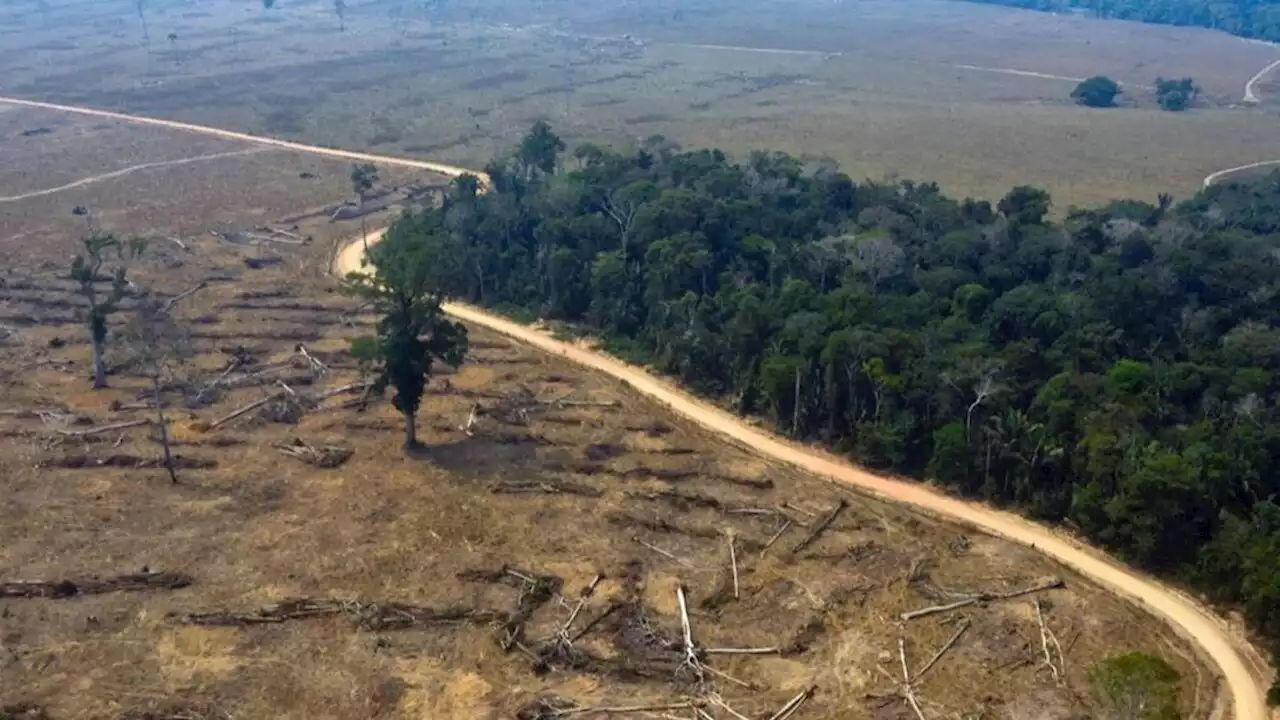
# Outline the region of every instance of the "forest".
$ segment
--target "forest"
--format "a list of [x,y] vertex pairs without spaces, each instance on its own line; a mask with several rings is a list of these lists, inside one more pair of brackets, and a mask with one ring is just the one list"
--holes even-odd
[[935,482],[957,494],[1014,507],[1035,518],[1071,527],[1137,565],[1197,588],[1213,600],[1241,607],[1254,628],[1280,653],[1280,266],[1274,239],[1280,230],[1280,173],[1248,184],[1217,185],[1176,206],[1169,196],[1051,214],[1050,194],[1033,187],[1015,187],[997,203],[951,199],[927,181],[856,182],[833,166],[810,167],[782,153],[758,152],[736,162],[718,150],[686,151],[658,136],[625,153],[586,144],[569,153],[549,126],[539,122],[509,156],[490,162],[491,192],[469,175],[455,180],[439,206],[406,214],[391,227],[391,238],[420,245],[435,258],[433,282],[450,296],[526,318],[542,317],[600,338],[612,352],[653,367],[744,415],[763,416],[788,437],[823,443],[860,464]]
[[970,1],[1011,6],[1042,11],[1059,12],[1082,11],[1098,17],[1131,20],[1157,24],[1206,27],[1244,37],[1280,41],[1280,3],[1275,0],[1221,0],[1214,2],[1203,0],[970,0]]

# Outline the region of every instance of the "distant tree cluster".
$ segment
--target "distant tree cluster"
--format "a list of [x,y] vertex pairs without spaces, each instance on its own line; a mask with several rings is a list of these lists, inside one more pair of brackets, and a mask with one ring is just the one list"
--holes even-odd
[[974,2],[1003,5],[1050,12],[1080,11],[1099,17],[1132,20],[1156,24],[1206,27],[1245,37],[1280,41],[1280,0],[1220,0],[1213,2],[1202,0],[970,0]]
[[[1070,95],[1078,104],[1090,107],[1101,108],[1114,107],[1118,96],[1123,92],[1119,84],[1114,80],[1105,76],[1096,76],[1080,82]],[[1172,80],[1157,78],[1154,85],[1156,98],[1161,108],[1170,111],[1182,111],[1191,107],[1199,95],[1200,89],[1191,78]]]
[[[405,216],[393,228],[387,261],[429,257],[431,298],[449,296],[577,324],[599,335],[613,351],[672,375],[697,392],[722,399],[741,413],[762,415],[794,439],[821,442],[872,467],[936,480],[958,493],[1016,507],[1048,521],[1070,521],[1085,534],[1137,564],[1194,584],[1217,600],[1237,603],[1262,635],[1280,642],[1280,318],[1280,264],[1271,235],[1280,229],[1280,175],[1248,185],[1214,186],[1184,204],[1123,202],[1050,220],[1050,195],[1034,187],[1016,187],[997,203],[949,198],[932,182],[859,183],[829,167],[811,170],[785,153],[756,152],[737,163],[718,150],[683,151],[657,136],[624,153],[586,144],[564,158],[560,139],[541,122],[512,155],[490,162],[491,192],[479,194],[476,177],[457,179],[440,206]],[[417,331],[380,324],[379,343],[388,348],[439,336],[441,349],[413,346],[413,354],[456,360],[454,331],[440,322],[432,301],[403,315]],[[1115,702],[1126,702],[1121,686],[1137,677],[1151,693],[1163,692],[1165,670],[1131,658],[1097,676]],[[422,361],[385,365],[382,377],[414,389]],[[351,288],[393,308],[395,283]]]

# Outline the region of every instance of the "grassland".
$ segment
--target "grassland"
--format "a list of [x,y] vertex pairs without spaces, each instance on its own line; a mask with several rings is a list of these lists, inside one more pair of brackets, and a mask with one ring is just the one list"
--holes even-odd
[[[329,717],[509,718],[541,697],[588,705],[667,702],[689,691],[690,675],[679,672],[677,586],[687,586],[697,640],[708,647],[780,647],[784,652],[759,656],[713,656],[708,664],[749,687],[718,677],[712,681],[727,702],[749,716],[767,715],[810,684],[820,687],[800,718],[910,718],[895,690],[900,638],[915,669],[965,626],[956,644],[916,686],[924,706],[940,716],[1065,718],[1097,713],[1085,675],[1093,662],[1116,651],[1141,650],[1163,656],[1182,673],[1187,711],[1204,714],[1215,696],[1214,680],[1187,646],[1150,617],[1023,549],[856,495],[760,459],[679,423],[623,386],[480,331],[467,365],[434,380],[421,415],[426,452],[407,458],[398,453],[398,415],[383,401],[362,412],[354,395],[337,395],[298,416],[270,408],[211,429],[214,420],[288,385],[301,393],[348,384],[359,376],[345,343],[369,321],[323,274],[336,239],[356,233],[358,222],[329,223],[322,211],[350,195],[344,166],[272,152],[148,170],[46,196],[4,204],[0,369],[0,581],[71,581],[78,590],[121,575],[166,571],[165,585],[135,592],[0,599],[0,706],[35,705],[52,718]],[[160,453],[153,425],[82,437],[84,429],[148,418],[145,378],[119,363],[108,391],[88,391],[88,349],[64,268],[83,218],[69,213],[71,205],[89,206],[105,228],[153,238],[151,256],[135,270],[138,284],[165,299],[204,280],[209,285],[176,306],[195,352],[170,396],[171,429],[182,469],[176,486],[154,465]],[[0,127],[20,161],[41,159],[48,175],[0,174],[0,196],[9,197],[138,164],[241,149],[233,144],[186,144],[181,136],[24,110],[6,113]],[[1006,593],[1054,577],[1066,586],[1038,594],[1047,625],[1062,645],[1061,681],[1046,667],[1032,598],[996,600],[900,624],[899,613],[980,592]],[[618,608],[575,642],[573,664],[542,667],[526,656],[555,634],[598,574],[575,630]],[[354,451],[339,469],[316,469],[278,451],[295,439]],[[213,238],[262,225],[290,228],[311,243],[258,245]],[[842,499],[850,505],[809,547],[801,542]],[[302,342],[328,370],[316,374],[295,350]],[[734,599],[728,536],[732,535],[741,574]],[[297,597],[309,599],[305,617],[279,618]],[[525,608],[518,644],[509,642],[511,614]],[[197,391],[221,375],[233,385],[203,397]],[[424,614],[448,609],[463,621],[423,621]],[[245,263],[266,254],[281,262],[258,270]],[[469,434],[462,429],[477,406],[483,411]],[[432,178],[389,177],[389,186]]]
[[[258,4],[220,0],[199,5],[151,2],[147,14],[152,41],[144,43],[132,3],[66,0],[43,19],[38,12],[0,16],[0,41],[13,50],[0,59],[0,91],[30,97],[102,106],[353,148],[373,148],[477,166],[512,144],[535,118],[549,118],[568,139],[626,143],[658,132],[689,145],[716,145],[740,154],[755,148],[779,149],[813,160],[832,157],[856,177],[904,176],[938,181],[953,193],[997,197],[1018,183],[1047,185],[1063,206],[1171,191],[1186,196],[1213,170],[1280,155],[1270,109],[1235,107],[1247,78],[1275,58],[1275,49],[1210,31],[1097,21],[934,0],[688,2],[573,4],[569,2],[432,4],[376,0],[348,3],[347,32],[340,32],[329,2],[292,2],[265,12]],[[1017,69],[1069,78],[1108,73],[1129,85],[1129,107],[1101,112],[1069,104],[1070,81],[1013,76],[959,66]],[[1142,88],[1157,76],[1194,76],[1205,89],[1205,106],[1186,114],[1161,113]]]

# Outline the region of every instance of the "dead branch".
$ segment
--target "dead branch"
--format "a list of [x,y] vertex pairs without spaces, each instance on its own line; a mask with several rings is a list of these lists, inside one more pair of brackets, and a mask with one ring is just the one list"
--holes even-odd
[[175,244],[185,252],[190,252],[189,247],[179,238],[170,236],[171,237],[166,238]]
[[707,655],[763,655],[780,654],[782,649],[777,646],[773,647],[749,648],[705,648],[701,651]]
[[1044,663],[1050,670],[1053,677],[1056,682],[1061,680],[1060,672],[1057,667],[1053,662],[1048,637],[1048,633],[1039,598],[1035,598],[1034,603],[1035,610],[1040,632],[1044,657]]
[[769,720],[786,720],[796,713],[804,703],[813,696],[817,689],[817,686],[810,686],[789,701],[775,713],[769,717]]
[[597,714],[622,714],[652,712],[660,712],[674,710],[686,710],[696,707],[690,702],[683,703],[621,706],[603,706],[580,708],[573,708],[555,711],[555,717],[566,717],[588,713]]
[[263,406],[273,401],[282,399],[286,394],[282,392],[271,395],[244,406],[221,418],[210,425],[208,429],[212,430],[245,414]]
[[638,537],[633,537],[633,540],[644,547],[672,560],[685,567],[692,567],[692,563],[688,560],[677,556],[652,544],[646,542]]
[[373,386],[374,382],[357,382],[321,391],[315,395],[315,399],[326,399],[333,396],[350,392],[354,390],[364,390]]
[[144,570],[143,571],[104,579],[94,578],[52,581],[0,581],[0,598],[45,598],[60,599],[86,595],[161,589],[179,589],[191,585],[193,580],[189,575],[173,572]]
[[765,545],[761,552],[762,557],[792,525],[793,521],[788,518],[774,535],[770,539]]
[[[756,685],[729,675],[708,665],[704,665],[703,669],[714,675],[746,689],[753,690],[760,689]],[[727,706],[721,706],[728,711],[736,715],[733,710]],[[719,704],[715,698],[710,698],[712,704]]]
[[152,424],[152,420],[148,419],[143,419],[102,426],[81,431],[57,430],[59,434],[70,437],[88,437],[119,430],[143,426]]
[[732,533],[728,533],[728,544],[732,570],[733,590],[733,596],[735,600],[740,599],[739,584],[739,574],[736,556],[735,542],[735,538]]
[[330,369],[310,352],[303,344],[299,343],[295,349],[298,354],[302,355],[307,362],[314,374],[318,376],[328,373]]
[[617,407],[621,405],[617,400],[598,401],[582,401],[560,400],[552,403],[562,407]]
[[1061,588],[1066,584],[1059,578],[1052,578],[1047,581],[1036,586],[1004,593],[994,592],[982,592],[967,598],[951,603],[923,608],[907,612],[900,615],[901,620],[908,621],[930,615],[957,609],[982,602],[1000,601],[1012,599],[1046,590]]
[[186,298],[207,287],[208,281],[202,281],[191,288],[168,300],[163,307],[165,313],[170,312],[177,303]]
[[913,710],[919,720],[926,720],[926,719],[916,699],[914,690],[906,659],[906,648],[905,637],[899,637],[899,650],[903,679],[902,692],[906,702]]
[[285,454],[317,467],[328,469],[339,467],[349,460],[355,454],[353,449],[336,446],[327,446],[315,447],[296,437],[291,443],[276,445],[276,449]]
[[575,642],[584,636],[606,619],[624,607],[625,603],[620,603],[614,602],[603,613],[592,620],[570,638],[570,642]]
[[959,639],[971,625],[970,621],[966,619],[955,632],[951,637],[915,675],[911,680],[912,683],[918,683],[921,679],[941,658],[944,654],[952,648]]
[[677,585],[676,591],[681,620],[684,660],[681,667],[689,667],[700,682],[703,676],[702,668],[697,649],[694,643],[687,607],[684,585]]
[[833,509],[808,533],[804,539],[791,550],[791,554],[794,555],[802,551],[813,543],[825,532],[838,516],[842,512],[850,505],[845,499],[841,498]]

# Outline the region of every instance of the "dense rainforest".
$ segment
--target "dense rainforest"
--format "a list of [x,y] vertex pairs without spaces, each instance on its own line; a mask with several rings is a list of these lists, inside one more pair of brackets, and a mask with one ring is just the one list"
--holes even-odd
[[1080,11],[1099,17],[1131,20],[1159,24],[1213,28],[1244,37],[1280,41],[1280,0],[1218,0],[1211,2],[1204,0],[970,0],[976,2],[1004,5],[1043,11],[1061,12]]
[[1280,640],[1280,194],[1280,173],[1252,183],[1214,186],[1182,204],[1124,201],[1051,220],[1049,194],[1033,187],[1016,187],[997,203],[949,198],[933,182],[860,182],[829,166],[810,168],[784,154],[758,152],[737,163],[718,150],[684,152],[660,137],[624,153],[585,144],[569,154],[549,127],[539,122],[511,156],[490,163],[491,191],[482,195],[477,179],[466,175],[452,183],[440,206],[405,215],[390,230],[418,238],[438,255],[438,283],[454,296],[476,304],[565,321],[602,338],[614,352],[655,367],[744,414],[766,415],[782,434],[824,443],[864,465],[935,481],[957,493],[1015,507],[1044,520],[1068,524],[1135,563],[1197,587],[1217,601],[1238,604],[1268,641]]

